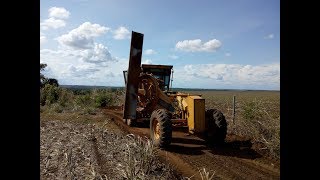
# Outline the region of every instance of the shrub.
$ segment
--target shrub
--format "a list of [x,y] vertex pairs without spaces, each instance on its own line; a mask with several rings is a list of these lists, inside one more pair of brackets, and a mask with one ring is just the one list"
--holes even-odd
[[255,98],[255,100],[244,103],[242,111],[242,116],[247,120],[254,120],[261,119],[261,118],[263,115],[263,106],[261,102],[262,101],[257,101]]
[[42,106],[47,104],[49,105],[55,103],[56,103],[59,97],[59,88],[55,86],[48,84],[47,84],[42,88],[40,90],[40,103]]
[[79,105],[81,107],[88,107],[93,105],[94,104],[93,97],[92,99],[90,94],[86,94],[84,95],[78,95],[75,100],[76,105]]
[[74,102],[74,95],[72,91],[62,88],[59,88],[59,90],[58,95],[59,93],[58,103],[63,107],[70,107]]
[[50,106],[50,111],[52,111],[58,113],[62,113],[64,108],[59,104],[57,103],[55,103]]
[[110,105],[112,105],[114,102],[115,97],[115,93],[113,92],[109,89],[95,89],[93,90],[92,91],[92,96],[94,100],[95,105],[93,106],[97,108],[101,107],[104,107]]

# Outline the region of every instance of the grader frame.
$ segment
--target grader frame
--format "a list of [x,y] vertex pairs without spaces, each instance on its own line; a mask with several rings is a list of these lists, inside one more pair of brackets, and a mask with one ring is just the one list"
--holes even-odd
[[126,95],[123,113],[123,121],[130,126],[134,126],[138,121],[150,121],[150,136],[155,145],[162,147],[168,146],[171,142],[172,132],[172,127],[180,127],[187,128],[190,134],[195,134],[206,139],[209,142],[222,143],[226,135],[227,125],[225,118],[219,110],[213,109],[205,110],[205,99],[200,96],[202,95],[193,95],[172,91],[170,85],[170,81],[174,77],[171,77],[173,65],[163,65],[141,64],[142,49],[143,43],[143,34],[132,31],[129,65],[128,70],[123,72],[126,86]]

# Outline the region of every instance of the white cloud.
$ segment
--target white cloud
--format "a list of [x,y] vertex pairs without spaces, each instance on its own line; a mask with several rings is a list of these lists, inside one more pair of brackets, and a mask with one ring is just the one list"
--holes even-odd
[[78,63],[83,63],[96,64],[100,66],[106,66],[109,62],[113,62],[117,61],[117,59],[111,55],[107,48],[102,44],[94,43],[93,47],[89,49],[73,49],[62,47],[58,50],[54,50],[46,49],[41,50],[40,54],[53,56],[57,56],[57,58],[62,58],[63,61],[70,61]]
[[154,50],[152,49],[149,49],[145,50],[144,54],[149,55],[156,54],[158,53]]
[[107,47],[102,44],[95,42],[94,38],[99,36],[107,32],[110,28],[105,27],[98,24],[93,24],[89,22],[85,22],[78,27],[63,35],[57,38],[58,41],[61,45],[57,51],[49,50],[44,50],[40,53],[44,54],[48,53],[51,55],[55,55],[59,57],[64,57],[61,59],[69,59],[69,61],[76,61],[76,63],[83,63],[96,64],[100,66],[107,66],[108,62],[115,62],[116,58],[112,57]]
[[[92,85],[115,86],[124,86],[123,73],[122,75],[123,70],[126,70],[128,65],[128,60],[115,57],[112,58],[116,61],[106,61],[102,63],[95,63],[81,60],[82,55],[81,50],[63,49],[55,50],[45,49],[41,49],[40,52],[40,62],[48,65],[44,74],[48,77],[56,78],[60,84],[81,85]],[[98,44],[96,49],[102,48]]]
[[259,65],[255,66],[251,65],[231,64],[207,64],[191,65],[187,65],[182,68],[175,69],[175,79],[176,87],[190,87],[190,83],[192,82],[194,87],[211,88],[216,88],[257,89],[275,89],[279,90],[280,84],[280,66],[279,62],[274,64]]
[[49,16],[50,18],[65,19],[69,18],[70,12],[65,9],[66,8],[60,7],[52,7],[47,11],[49,12]]
[[95,43],[93,48],[91,49],[79,50],[80,61],[81,60],[87,62],[95,63],[99,63],[109,61],[115,61],[115,60],[111,55],[107,48],[103,45],[101,44]]
[[41,23],[40,24],[41,29],[46,30],[48,30],[50,28],[56,29],[66,26],[66,22],[65,21],[60,19],[56,19],[52,17],[50,18],[45,20]]
[[97,37],[107,32],[110,28],[102,26],[98,24],[91,24],[90,22],[86,22],[82,24],[79,27],[72,30],[68,33],[61,36],[57,38],[58,42],[62,45],[73,48],[78,49],[87,49],[94,48],[94,37]]
[[225,57],[226,55],[227,57],[231,56],[231,53],[225,53]]
[[66,25],[66,23],[64,19],[67,19],[69,16],[70,14],[71,13],[64,8],[62,7],[52,7],[48,10],[49,14],[49,18],[44,20],[44,21],[40,23],[40,28],[43,30],[47,30],[51,28],[54,29],[56,29],[67,26]]
[[40,45],[45,43],[47,40],[46,35],[45,37],[44,33],[40,32]]
[[174,59],[178,59],[179,57],[175,55],[169,55],[169,58]]
[[221,47],[222,43],[219,40],[215,39],[209,40],[208,42],[202,43],[203,42],[199,39],[194,39],[196,40],[188,40],[180,41],[175,45],[176,50],[179,50],[189,52],[214,52]]
[[265,35],[264,39],[273,39],[274,38],[274,34],[270,34],[266,36]]
[[120,40],[123,39],[128,39],[130,38],[130,34],[129,30],[122,26],[120,27],[113,32],[114,36],[113,35],[114,39]]
[[141,63],[142,64],[152,64],[152,60],[150,59],[143,59]]

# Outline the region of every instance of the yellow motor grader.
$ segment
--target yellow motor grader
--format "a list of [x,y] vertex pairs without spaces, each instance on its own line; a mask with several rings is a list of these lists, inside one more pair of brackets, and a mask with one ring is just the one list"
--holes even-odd
[[160,147],[166,147],[171,143],[173,127],[179,127],[186,128],[190,134],[194,134],[203,138],[209,143],[223,143],[227,132],[227,123],[223,114],[218,109],[211,109],[205,110],[205,99],[198,95],[193,95],[171,91],[170,82],[172,87],[172,70],[173,66],[169,65],[161,65],[141,64],[142,49],[143,43],[143,34],[132,31],[129,65],[128,70],[123,71],[126,87],[126,94],[123,112],[123,120],[128,126],[135,126],[140,121],[149,121],[150,125],[150,136],[154,145]]

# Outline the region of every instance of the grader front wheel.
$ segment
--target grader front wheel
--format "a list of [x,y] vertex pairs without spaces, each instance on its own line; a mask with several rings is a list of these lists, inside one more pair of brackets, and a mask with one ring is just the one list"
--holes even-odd
[[164,109],[160,109],[153,111],[153,112],[150,119],[150,133],[151,141],[152,139],[154,145],[160,147],[164,147],[168,146],[171,142],[172,136],[172,125],[170,117],[168,112]]

